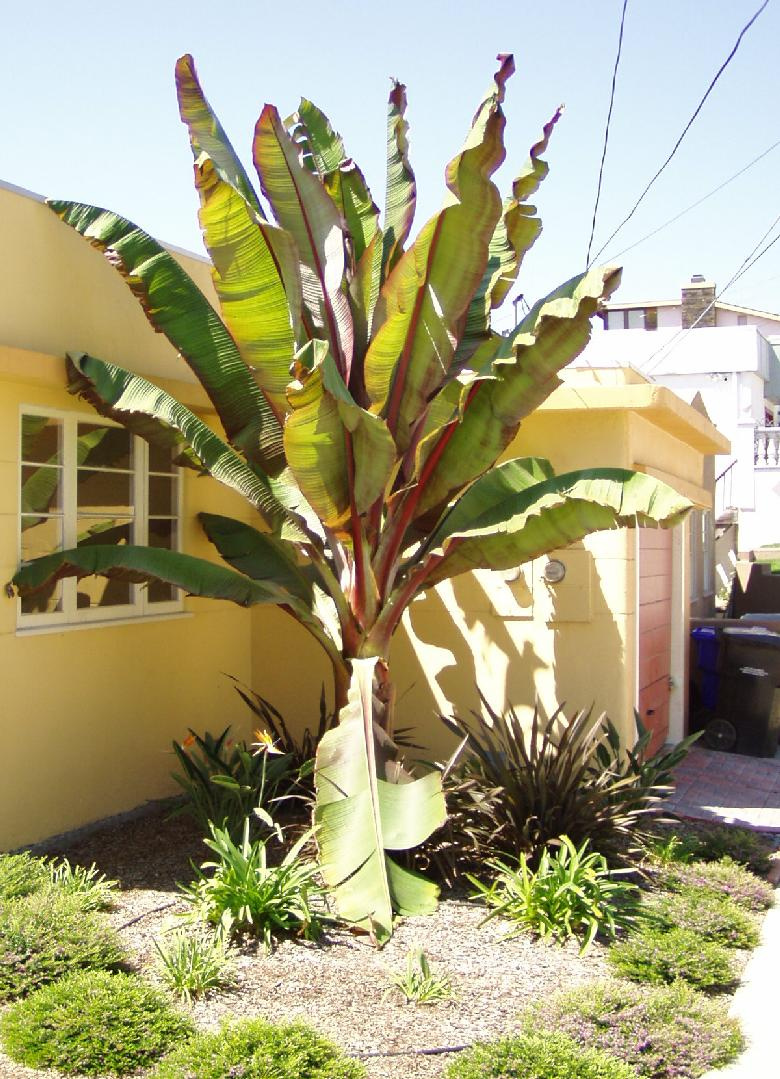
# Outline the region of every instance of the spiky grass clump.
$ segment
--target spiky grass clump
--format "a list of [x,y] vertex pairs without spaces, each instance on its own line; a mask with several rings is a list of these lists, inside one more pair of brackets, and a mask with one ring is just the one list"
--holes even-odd
[[132,975],[102,971],[77,972],[41,989],[12,1007],[0,1020],[0,1032],[6,1052],[13,1059],[34,1068],[55,1068],[64,1073],[100,1076],[108,1073],[121,1076],[151,1065],[178,1041],[192,1033],[191,1021],[173,1009],[164,993],[142,982]]

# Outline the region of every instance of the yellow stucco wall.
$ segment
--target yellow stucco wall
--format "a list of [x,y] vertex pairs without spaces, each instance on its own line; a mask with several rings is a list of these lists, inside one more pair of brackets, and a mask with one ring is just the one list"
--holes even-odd
[[[9,849],[126,809],[171,792],[169,743],[188,728],[217,730],[231,722],[239,734],[248,734],[250,720],[225,676],[233,673],[277,704],[295,730],[316,723],[321,684],[331,691],[330,670],[316,644],[284,613],[263,607],[247,612],[221,602],[187,600],[185,617],[33,633],[16,630],[16,600],[0,599],[0,673],[5,691],[0,723],[3,781],[0,785],[0,849]],[[515,581],[498,574],[477,574],[446,583],[413,604],[391,652],[399,697],[399,725],[413,726],[428,755],[443,756],[453,745],[435,713],[478,708],[477,684],[498,711],[511,701],[527,716],[536,695],[548,711],[565,699],[572,708],[596,704],[628,733],[633,703],[634,537],[618,531],[602,534],[560,555],[569,570],[561,585],[547,586],[542,575],[545,558],[524,567]],[[0,307],[0,570],[6,582],[17,566],[19,413],[21,404],[88,412],[63,391],[65,350],[84,350],[154,377],[212,423],[215,419],[184,363],[161,336],[153,334],[125,285],[101,258],[34,199],[0,187],[0,218],[4,225],[3,303]],[[656,388],[610,375],[605,385],[563,386],[522,428],[511,453],[549,456],[558,470],[605,464],[655,467],[697,492],[701,486],[702,453],[708,453],[707,432],[669,400],[652,396]],[[194,518],[200,509],[243,516],[245,506],[215,483],[186,474],[184,488],[184,549],[195,555],[211,554]],[[207,293],[209,275],[204,263],[180,257]]]

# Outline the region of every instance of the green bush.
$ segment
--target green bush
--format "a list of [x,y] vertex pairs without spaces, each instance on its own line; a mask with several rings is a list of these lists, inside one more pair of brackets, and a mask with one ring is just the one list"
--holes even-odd
[[17,854],[0,854],[0,901],[13,899],[32,894],[44,888],[49,881],[49,873],[44,859],[31,855],[28,851]]
[[673,767],[684,757],[695,735],[679,744],[673,751],[643,759],[651,735],[638,724],[639,736],[632,750],[623,751],[616,728],[605,714],[594,720],[589,710],[577,712],[570,720],[559,707],[548,720],[535,711],[529,728],[511,707],[505,715],[496,714],[482,698],[488,722],[475,712],[470,719],[441,717],[465,743],[464,756],[443,770],[449,820],[414,856],[415,864],[424,869],[431,865],[448,884],[467,871],[477,874],[486,857],[526,855],[535,866],[545,846],[565,834],[579,847],[586,840],[610,859],[622,859],[640,824],[669,792]]
[[449,1065],[445,1074],[448,1079],[635,1079],[636,1073],[624,1063],[593,1048],[584,1048],[564,1034],[549,1033],[543,1034],[528,1033],[523,1035],[506,1038],[496,1042],[480,1044],[465,1052]]
[[125,958],[123,949],[116,934],[98,914],[84,910],[80,895],[60,895],[47,891],[0,904],[0,1002],[16,999],[76,969],[116,968]]
[[714,942],[705,940],[697,933],[687,929],[676,928],[667,931],[653,926],[646,926],[611,947],[607,958],[618,973],[634,981],[654,983],[671,983],[678,978],[698,988],[724,990],[733,987],[739,978],[733,952]]
[[770,884],[727,857],[718,862],[696,862],[685,865],[670,866],[658,874],[658,882],[662,888],[676,891],[693,887],[728,896],[746,910],[759,912],[768,909],[774,904],[774,890]]
[[689,886],[674,893],[654,893],[647,898],[643,906],[653,921],[667,930],[677,928],[693,931],[705,940],[714,941],[730,948],[752,949],[758,945],[760,936],[760,925],[755,915],[742,907],[727,895]]
[[694,1079],[735,1059],[745,1046],[737,1020],[728,1017],[725,1000],[708,997],[680,981],[672,985],[639,986],[615,980],[602,980],[538,1000],[521,1018],[530,1030],[560,1032],[574,1038],[578,1043],[596,1048],[626,1062],[640,1076],[650,1079]]
[[259,1018],[225,1025],[220,1032],[199,1034],[164,1059],[152,1073],[151,1079],[223,1079],[231,1075],[243,1079],[363,1079],[366,1071],[360,1063],[345,1056],[340,1049],[305,1025],[297,1024],[275,1026]]
[[715,862],[727,857],[744,866],[752,872],[763,876],[768,872],[771,862],[772,847],[764,836],[748,829],[724,824],[715,824],[698,827],[696,837],[696,858],[701,861]]
[[6,1052],[13,1059],[34,1068],[55,1068],[67,1074],[102,1075],[109,1073],[124,1075],[152,1064],[180,1039],[192,1033],[191,1021],[173,1009],[163,992],[145,984],[132,975],[102,971],[82,971],[70,975],[37,991],[13,1006],[0,1020],[0,1031]]
[[[228,935],[235,931],[246,931],[260,936],[270,952],[275,937],[281,934],[296,934],[310,940],[319,936],[323,891],[317,880],[318,870],[315,863],[302,858],[300,852],[311,839],[311,832],[305,832],[289,850],[279,864],[271,865],[268,858],[268,839],[250,841],[247,822],[241,846],[236,846],[227,831],[211,826],[212,838],[204,842],[217,854],[217,860],[204,863],[200,870],[213,870],[211,877],[202,873],[195,883],[183,889],[185,899],[192,904],[195,915],[223,928]],[[283,835],[275,825],[277,838]],[[274,825],[266,813],[266,821]]]
[[518,866],[514,868],[499,860],[489,860],[485,866],[496,875],[490,884],[485,884],[469,874],[480,898],[493,908],[488,918],[499,916],[515,923],[517,927],[509,936],[528,930],[535,932],[543,939],[565,940],[575,936],[583,942],[581,952],[586,951],[598,932],[613,939],[617,927],[634,924],[637,889],[634,885],[616,880],[602,855],[595,852],[587,852],[587,840],[579,849],[564,835],[555,848],[544,847],[537,870],[530,869],[525,853],[520,855]]
[[47,866],[51,888],[60,893],[78,896],[83,910],[105,910],[113,905],[118,885],[117,881],[107,879],[104,874],[100,873],[94,863],[87,868],[78,865],[72,866],[67,858],[59,862],[49,862]]

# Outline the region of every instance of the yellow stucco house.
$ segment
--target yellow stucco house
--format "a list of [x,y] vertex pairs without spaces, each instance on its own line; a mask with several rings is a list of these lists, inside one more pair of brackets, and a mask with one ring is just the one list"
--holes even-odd
[[[230,723],[239,736],[248,736],[252,724],[227,675],[233,675],[276,703],[294,729],[315,723],[321,684],[329,687],[330,669],[314,643],[281,611],[185,598],[163,588],[71,579],[43,598],[23,602],[3,594],[0,610],[0,670],[5,690],[0,729],[3,763],[0,787],[0,850],[12,849],[172,794],[170,740],[183,738],[188,727],[217,732]],[[200,510],[242,516],[246,507],[212,480],[181,474],[142,441],[110,425],[65,391],[64,352],[85,351],[149,376],[214,425],[208,401],[166,339],[154,334],[120,277],[32,194],[0,185],[0,216],[4,245],[0,340],[0,569],[7,582],[22,559],[70,544],[86,532],[174,547],[205,557],[214,556],[195,519]],[[636,705],[660,742],[684,734],[687,624],[692,582],[687,525],[670,532],[614,530],[551,556],[509,573],[478,573],[446,582],[411,606],[392,654],[402,719],[436,757],[452,746],[436,712],[478,708],[477,684],[498,711],[509,702],[529,711],[536,695],[547,710],[560,701],[605,710],[629,738]],[[666,480],[704,509],[712,505],[706,461],[727,446],[701,413],[630,371],[574,373],[522,427],[510,456],[531,452],[549,457],[558,471],[600,464],[633,467]],[[194,256],[173,250],[194,280],[211,296],[208,264]],[[49,484],[45,511],[29,496],[32,482]],[[97,451],[112,443],[111,457]]]

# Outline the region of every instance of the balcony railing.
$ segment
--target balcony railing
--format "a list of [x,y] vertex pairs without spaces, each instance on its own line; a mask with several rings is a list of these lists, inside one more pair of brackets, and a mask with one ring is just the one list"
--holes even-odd
[[756,468],[780,468],[780,427],[756,427],[754,445],[754,463]]

